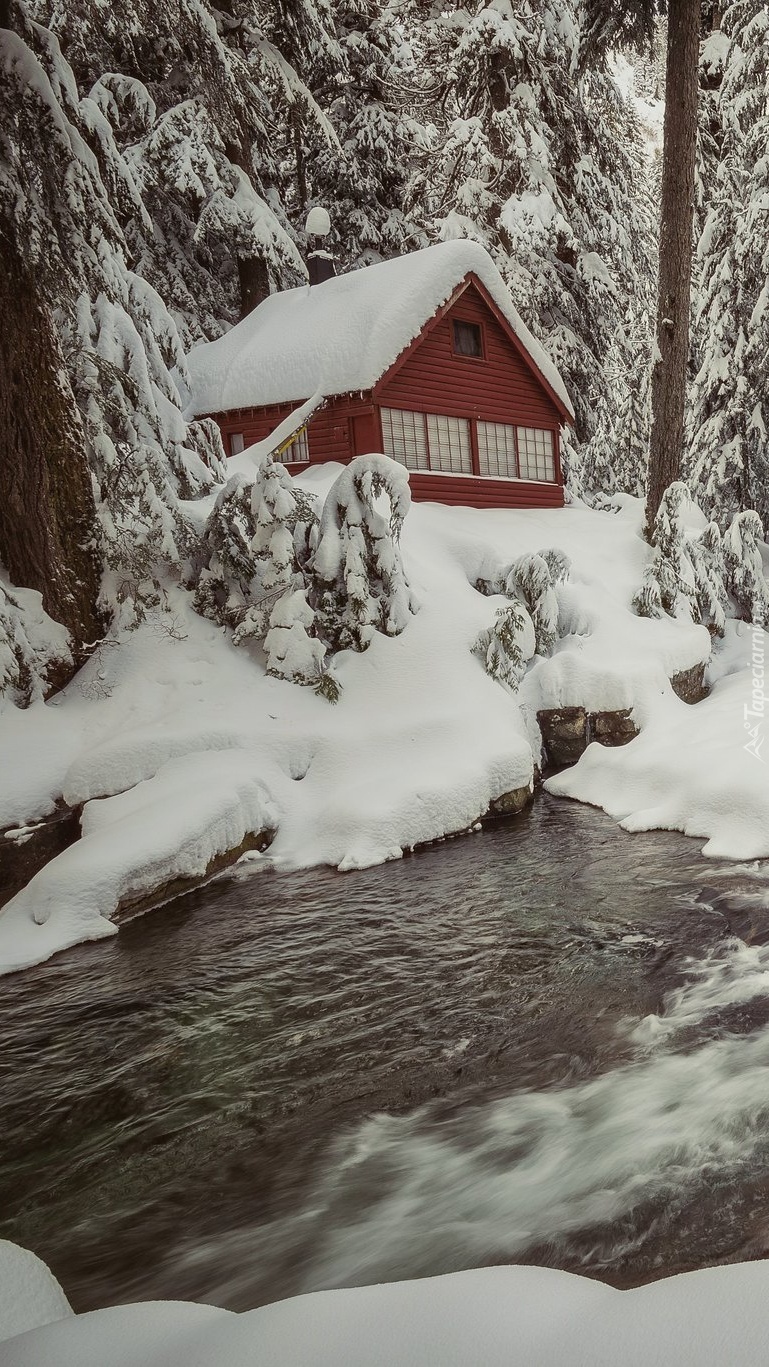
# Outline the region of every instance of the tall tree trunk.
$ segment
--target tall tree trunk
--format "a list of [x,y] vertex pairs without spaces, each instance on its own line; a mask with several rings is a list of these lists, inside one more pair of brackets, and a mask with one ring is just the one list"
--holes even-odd
[[652,423],[646,515],[646,529],[648,538],[665,489],[680,476],[683,452],[685,405],[688,355],[697,123],[700,16],[701,0],[668,0],[668,24],[666,94],[661,199],[661,229],[655,365],[652,376]]
[[240,317],[243,318],[267,298],[270,292],[269,277],[267,266],[263,258],[255,257],[239,257],[237,262],[240,291]]
[[101,571],[93,543],[96,530],[96,515],[81,421],[65,371],[62,352],[49,309],[11,242],[0,234],[0,433],[0,558],[14,584],[40,591],[47,614],[70,630],[75,663],[82,661],[84,644],[102,634],[102,626],[97,607]]

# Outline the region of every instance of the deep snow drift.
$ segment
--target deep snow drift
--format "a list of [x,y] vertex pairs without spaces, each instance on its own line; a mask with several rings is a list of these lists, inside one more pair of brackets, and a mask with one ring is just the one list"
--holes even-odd
[[[760,758],[746,749],[742,707],[751,699],[751,628],[730,622],[726,641],[716,645],[713,694],[693,708],[674,696],[668,679],[708,657],[711,644],[706,629],[680,621],[640,619],[630,607],[650,551],[640,537],[641,505],[625,497],[614,514],[584,509],[487,511],[417,504],[407,516],[401,541],[406,572],[420,608],[399,637],[377,636],[366,653],[343,652],[334,663],[343,694],[335,707],[308,689],[266,676],[259,646],[233,647],[230,634],[192,612],[188,594],[169,588],[168,608],[101,648],[63,693],[22,713],[9,705],[0,716],[0,829],[26,826],[50,812],[58,798],[83,807],[83,839],[49,864],[0,914],[0,971],[28,966],[75,942],[115,933],[109,918],[121,900],[187,872],[201,875],[215,858],[256,830],[278,829],[268,857],[286,868],[325,863],[347,870],[398,857],[404,849],[470,827],[499,795],[530,785],[541,752],[537,710],[578,704],[593,710],[632,708],[643,735],[620,751],[592,745],[576,768],[550,781],[551,790],[601,805],[631,828],[672,827],[708,839],[707,852],[744,859],[769,855],[769,773]],[[474,586],[477,578],[492,578],[519,555],[558,546],[573,562],[569,581],[558,588],[562,636],[552,656],[533,661],[517,695],[489,678],[471,647],[506,599],[485,597]],[[325,467],[303,475],[304,487],[325,493],[340,467]]]
[[[531,1267],[493,1267],[416,1281],[315,1293],[240,1314],[192,1303],[158,1302],[120,1306],[72,1317],[62,1295],[59,1320],[51,1324],[51,1286],[41,1281],[41,1263],[33,1272],[27,1293],[40,1296],[40,1327],[13,1336],[15,1320],[0,1320],[0,1358],[4,1367],[209,1367],[215,1362],[223,1367],[431,1367],[508,1367],[517,1362],[532,1367],[617,1367],[651,1367],[662,1363],[685,1367],[765,1367],[769,1325],[769,1264],[763,1262],[708,1269],[675,1277],[625,1292],[560,1271]],[[20,1283],[29,1274],[29,1253],[0,1244],[0,1271]]]

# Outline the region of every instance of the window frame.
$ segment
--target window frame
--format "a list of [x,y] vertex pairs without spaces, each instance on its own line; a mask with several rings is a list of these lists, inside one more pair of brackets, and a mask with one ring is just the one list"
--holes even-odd
[[[451,320],[451,354],[454,359],[474,363],[482,363],[486,361],[486,341],[484,324],[476,319],[452,315]],[[477,330],[480,343],[480,354],[472,355],[457,350],[455,328],[457,324],[471,327]]]

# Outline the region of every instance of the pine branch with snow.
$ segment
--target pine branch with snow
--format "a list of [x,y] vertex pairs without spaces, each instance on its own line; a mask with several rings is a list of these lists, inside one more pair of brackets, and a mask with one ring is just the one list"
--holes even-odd
[[526,651],[527,639],[531,632],[531,624],[521,605],[515,601],[497,610],[494,624],[480,633],[473,647],[473,652],[478,655],[490,677],[515,693],[525,672],[527,655]]

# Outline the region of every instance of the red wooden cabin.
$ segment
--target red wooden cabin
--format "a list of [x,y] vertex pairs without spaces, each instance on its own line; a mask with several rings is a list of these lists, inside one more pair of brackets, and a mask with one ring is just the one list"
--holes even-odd
[[479,507],[550,507],[564,504],[560,457],[560,427],[574,416],[566,392],[554,367],[513,310],[505,285],[484,248],[465,241],[446,243],[308,287],[273,295],[222,339],[193,350],[188,359],[192,382],[188,415],[215,417],[230,455],[268,436],[298,405],[314,396],[320,403],[305,429],[280,456],[293,473],[323,461],[347,462],[355,456],[379,450],[407,465],[414,498]]

